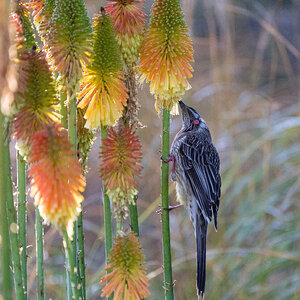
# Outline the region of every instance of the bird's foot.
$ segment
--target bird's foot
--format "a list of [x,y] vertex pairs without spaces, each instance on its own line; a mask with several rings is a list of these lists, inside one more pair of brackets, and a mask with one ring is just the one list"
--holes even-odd
[[167,157],[169,158],[163,158],[161,155],[161,160],[166,163],[170,163],[168,162],[173,161],[173,157],[171,156]]
[[163,158],[161,155],[161,160],[166,163],[172,162],[172,172],[171,177],[173,181],[176,181],[175,168],[175,159],[174,155],[171,155],[167,158]]
[[156,209],[156,213],[161,215],[163,210],[171,211],[172,210],[180,207],[184,205],[182,204],[177,204],[179,205],[171,206],[170,206],[167,208],[160,207],[157,211]]
[[164,284],[163,289],[167,292],[168,291],[170,286],[174,287],[176,285],[176,281],[175,279],[172,283],[168,283],[164,281]]

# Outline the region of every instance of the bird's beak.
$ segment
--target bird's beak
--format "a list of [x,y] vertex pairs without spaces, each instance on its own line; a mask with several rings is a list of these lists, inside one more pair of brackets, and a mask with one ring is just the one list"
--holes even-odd
[[186,109],[187,106],[183,103],[184,102],[180,100],[179,103],[182,110],[185,109]]
[[190,118],[189,113],[189,107],[186,105],[185,105],[183,101],[179,101],[180,106],[182,113],[182,117],[183,119]]
[[184,102],[180,100],[179,102],[181,110],[182,110],[182,116],[183,116],[188,113],[188,106],[183,103]]
[[200,119],[201,117],[194,109],[184,104],[183,101],[179,101],[180,106],[182,111],[182,118],[185,119]]

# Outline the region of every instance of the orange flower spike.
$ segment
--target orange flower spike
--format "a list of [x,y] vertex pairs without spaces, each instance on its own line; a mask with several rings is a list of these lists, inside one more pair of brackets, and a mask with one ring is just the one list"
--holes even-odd
[[143,6],[139,5],[139,3],[143,3],[145,1],[137,0],[116,0],[112,1],[106,0],[110,2],[105,9],[108,14],[109,14],[113,20],[114,27],[117,40],[120,47],[123,58],[126,64],[130,65],[134,63],[138,60],[140,49],[141,44],[146,23],[146,19],[147,15],[143,11]]
[[123,108],[126,104],[126,100],[128,97],[124,81],[123,67],[117,42],[114,35],[114,30],[111,19],[103,12],[99,15],[95,15],[94,20],[94,29],[93,48],[91,60],[91,64],[85,68],[81,87],[82,87],[79,97],[81,100],[78,105],[79,109],[87,107],[84,118],[87,120],[85,126],[88,128],[93,129],[108,125],[111,126],[121,117]]
[[33,137],[32,149],[29,157],[31,182],[31,197],[34,197],[35,203],[39,208],[41,215],[46,222],[54,224],[61,231],[67,230],[69,236],[72,237],[73,222],[78,215],[81,209],[81,204],[83,197],[80,193],[84,191],[85,185],[84,178],[81,173],[81,166],[76,157],[68,138],[67,131],[57,124],[52,126],[48,126],[44,129],[36,133]]
[[32,13],[33,19],[35,23],[37,26],[37,28],[39,24],[43,18],[42,13],[44,7],[45,1],[46,0],[32,0],[31,2],[24,4],[28,7],[27,8],[33,11]]
[[138,138],[130,128],[127,127],[117,132],[112,128],[108,130],[108,135],[103,141],[102,151],[100,155],[102,162],[100,166],[100,176],[104,181],[105,184],[108,189],[114,189],[118,187],[122,190],[125,190],[131,186],[136,187],[137,183],[135,180],[135,176],[140,176],[140,173],[143,167],[140,165],[142,154],[141,149],[141,145]]
[[105,270],[112,272],[102,277],[100,284],[107,283],[105,287],[102,290],[101,297],[109,297],[114,291],[114,300],[124,299],[125,300],[137,300],[142,299],[150,295],[150,293],[147,288],[148,284],[148,280],[145,274],[144,257],[139,241],[135,234],[131,232],[129,234],[116,238],[108,259],[109,263]]
[[[15,8],[15,13],[18,17],[17,23],[20,23],[18,24],[21,28],[17,31],[17,38],[19,35],[19,41],[22,45],[24,49],[22,50],[27,50],[29,51],[32,47],[32,46],[36,45],[35,39],[32,26],[29,17],[30,13],[27,8],[25,4],[21,1],[15,1],[17,2]],[[19,54],[21,53],[19,50]]]
[[52,16],[55,6],[55,0],[38,0],[30,2],[26,6],[34,12],[32,13],[34,22],[38,30],[39,34],[41,38],[44,43],[45,48],[47,48],[47,39],[49,35],[50,25],[50,20]]
[[107,194],[112,201],[113,202],[115,215],[118,220],[121,220],[126,218],[128,214],[128,208],[130,204],[135,204],[134,197],[137,193],[136,187],[137,185],[135,178],[140,176],[142,168],[140,164],[142,156],[141,145],[138,138],[132,130],[128,127],[121,129],[117,132],[113,129],[109,129],[107,137],[103,141],[100,156],[102,158],[102,162],[100,166],[100,177],[102,178],[107,189]]
[[190,64],[193,60],[193,52],[192,43],[189,37],[188,30],[183,18],[183,14],[181,9],[179,0],[155,0],[151,12],[151,16],[149,28],[146,32],[144,41],[142,45],[141,54],[141,59],[140,72],[142,73],[141,80],[151,81],[150,86],[150,92],[156,96],[156,108],[167,108],[171,110],[177,106],[177,102],[181,99],[186,90],[191,89],[187,79],[192,77],[193,69]]

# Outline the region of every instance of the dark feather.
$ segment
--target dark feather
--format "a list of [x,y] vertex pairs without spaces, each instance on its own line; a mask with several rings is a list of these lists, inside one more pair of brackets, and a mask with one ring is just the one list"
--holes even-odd
[[215,225],[217,229],[217,213],[219,206],[221,179],[219,173],[219,167],[220,163],[218,154],[215,148],[212,144],[210,140],[201,140],[198,136],[192,135],[187,135],[179,150],[182,154],[180,157],[185,174],[192,189],[194,195],[197,200],[197,204],[202,213],[208,221],[212,221],[212,216],[214,216]]
[[197,257],[197,294],[203,298],[204,298],[205,285],[206,273],[206,243],[207,227],[207,223],[200,214],[198,214],[196,220],[196,229],[195,227],[196,235]]

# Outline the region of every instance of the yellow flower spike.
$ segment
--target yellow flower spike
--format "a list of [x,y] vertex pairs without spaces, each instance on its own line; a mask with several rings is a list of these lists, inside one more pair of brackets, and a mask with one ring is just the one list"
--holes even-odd
[[34,134],[32,141],[32,147],[29,158],[31,183],[31,197],[34,197],[35,203],[38,207],[42,216],[46,222],[54,224],[61,232],[67,231],[70,238],[72,238],[73,222],[79,214],[81,210],[81,203],[83,199],[82,193],[85,187],[85,183],[84,178],[81,173],[81,167],[76,157],[68,138],[67,131],[57,124],[48,127]]
[[144,257],[139,241],[135,234],[131,232],[129,234],[116,238],[108,258],[108,263],[106,270],[111,272],[101,278],[100,284],[107,282],[106,286],[102,290],[101,297],[109,297],[114,291],[114,300],[124,299],[125,300],[136,300],[143,299],[151,294],[147,288],[148,284],[148,280],[145,274]]
[[117,40],[121,50],[122,56],[124,60],[127,65],[131,65],[137,61],[139,56],[141,44],[146,23],[146,19],[147,15],[143,11],[143,6],[139,5],[139,3],[143,3],[143,0],[113,0],[115,1],[106,0],[110,2],[105,9],[108,14],[109,14],[113,20],[114,27]]
[[193,60],[193,52],[192,43],[189,37],[188,30],[183,18],[183,14],[181,9],[179,0],[155,0],[152,8],[149,28],[146,32],[144,41],[142,45],[141,54],[141,63],[139,71],[142,75],[140,79],[150,83],[150,92],[156,96],[156,102],[155,106],[158,111],[162,108],[167,108],[171,111],[186,91],[191,88],[187,78],[191,78],[193,69],[190,64]]
[[93,48],[91,60],[91,64],[85,68],[81,86],[82,90],[79,94],[80,101],[77,107],[82,108],[87,107],[85,115],[86,121],[85,127],[92,129],[101,127],[101,125],[114,125],[117,120],[121,117],[123,108],[126,104],[126,99],[128,98],[127,91],[124,81],[123,67],[117,42],[114,35],[114,29],[110,17],[103,12],[94,16],[94,31]]
[[[49,33],[45,41],[45,48],[47,51],[47,56],[50,63],[53,67],[53,70],[59,72],[59,80],[67,91],[73,91],[77,89],[79,81],[82,76],[82,69],[84,65],[89,63],[90,41],[91,28],[89,19],[87,15],[87,11],[83,0],[55,0],[55,7],[52,13],[49,26]],[[51,4],[53,1],[48,1],[50,12],[52,7]],[[68,94],[68,99],[72,99],[73,95]]]
[[21,107],[14,120],[14,136],[17,140],[17,147],[22,155],[26,158],[29,153],[32,142],[33,135],[38,131],[43,129],[46,124],[57,122],[60,116],[56,111],[58,107],[58,100],[55,95],[54,82],[45,59],[45,53],[42,51],[37,52],[34,46],[31,52],[24,52],[19,58],[19,83],[16,103]]

